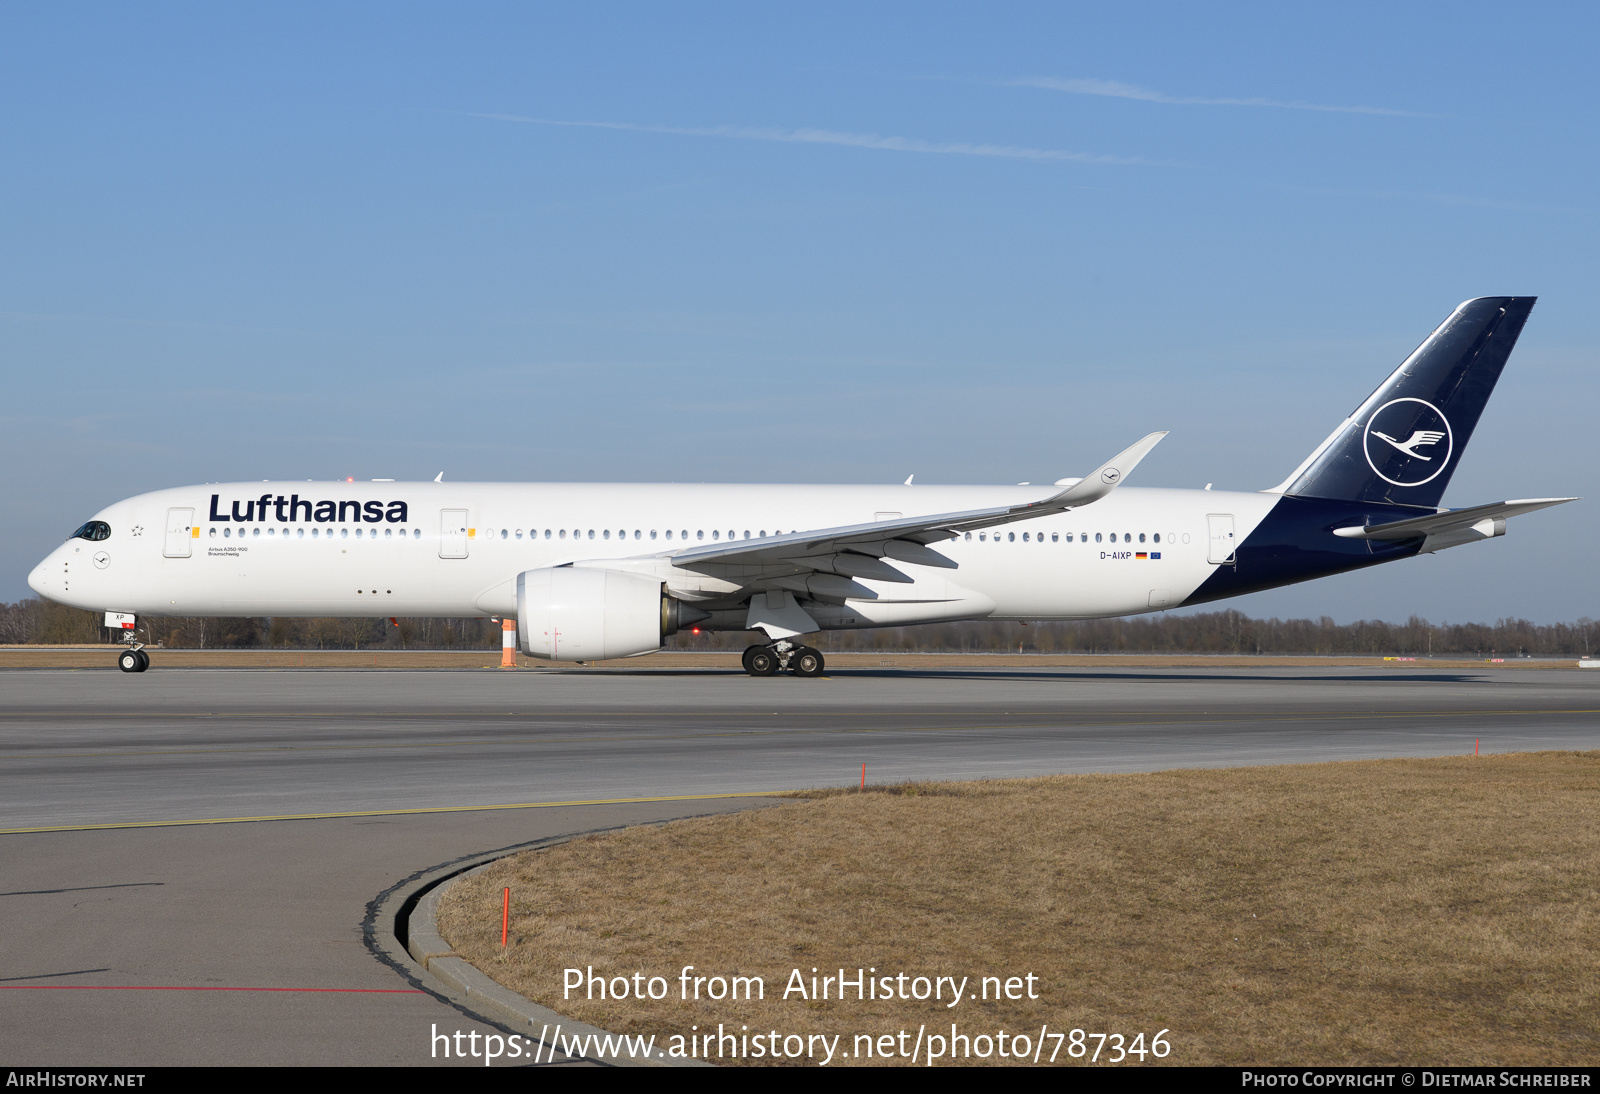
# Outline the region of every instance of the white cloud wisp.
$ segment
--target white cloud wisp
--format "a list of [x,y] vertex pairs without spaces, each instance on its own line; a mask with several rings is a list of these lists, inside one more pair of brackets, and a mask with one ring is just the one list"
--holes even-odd
[[791,143],[836,145],[866,149],[927,154],[990,157],[1037,161],[1071,162],[1104,165],[1171,166],[1167,163],[1142,158],[981,143],[941,143],[903,137],[833,131],[815,128],[782,129],[773,127],[722,126],[704,127],[668,126],[618,122],[552,119],[493,113],[457,112],[472,117],[534,125],[604,129],[631,132]]
[[1119,98],[1170,105],[1261,107],[1279,109],[1402,117],[1433,117],[1422,113],[1379,107],[1326,105],[1294,101],[1282,101],[1263,98],[1218,98],[1173,96],[1147,88],[1115,81],[1087,78],[1032,77],[1003,81],[1004,86],[1027,87],[1084,95]]

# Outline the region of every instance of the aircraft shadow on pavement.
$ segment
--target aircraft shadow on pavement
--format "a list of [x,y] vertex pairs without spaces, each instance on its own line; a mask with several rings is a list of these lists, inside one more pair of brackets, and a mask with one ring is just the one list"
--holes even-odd
[[[1042,669],[1021,671],[1002,669],[951,669],[882,667],[828,669],[824,675],[834,677],[893,679],[974,679],[988,681],[1019,681],[1180,682],[1211,681],[1245,683],[1269,682],[1356,683],[1393,682],[1465,683],[1489,683],[1484,674],[1465,671],[1422,673],[1348,673],[1336,675],[1267,675],[1254,672],[1219,672],[1207,669],[1134,672],[1090,671],[1074,669]],[[741,669],[691,669],[611,668],[545,668],[537,671],[566,675],[594,674],[659,677],[745,676]]]

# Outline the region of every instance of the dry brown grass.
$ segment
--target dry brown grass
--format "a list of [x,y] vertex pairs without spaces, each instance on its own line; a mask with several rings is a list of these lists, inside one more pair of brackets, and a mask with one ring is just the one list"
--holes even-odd
[[[1600,1056],[1596,1011],[1600,898],[1600,752],[1530,754],[906,786],[865,793],[825,792],[775,808],[625,830],[503,860],[452,887],[441,902],[440,930],[455,948],[499,981],[563,1013],[617,1032],[687,1033],[691,1024],[846,1036],[960,1022],[963,1031],[1065,1029],[1149,1034],[1169,1028],[1173,1064],[1593,1064]],[[1041,999],[1015,1002],[784,1002],[780,995],[792,968],[966,976],[1038,974]],[[660,974],[674,991],[665,1003],[562,1000],[562,969],[591,966],[607,975]],[[699,972],[765,976],[765,1002],[676,1002],[679,968],[689,963]],[[500,950],[501,887],[512,887],[512,945]]]

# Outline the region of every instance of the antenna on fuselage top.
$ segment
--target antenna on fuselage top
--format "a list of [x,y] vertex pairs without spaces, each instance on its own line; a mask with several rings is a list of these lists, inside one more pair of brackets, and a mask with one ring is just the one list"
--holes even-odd
[[444,472],[441,471],[435,478],[433,481],[437,483],[442,483],[443,479]]

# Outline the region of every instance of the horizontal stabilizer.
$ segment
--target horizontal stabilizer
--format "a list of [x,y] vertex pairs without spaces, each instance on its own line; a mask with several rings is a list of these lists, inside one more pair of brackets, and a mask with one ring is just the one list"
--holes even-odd
[[1423,539],[1418,553],[1426,554],[1452,547],[1505,535],[1507,518],[1576,500],[1576,498],[1514,500],[1443,512],[1377,525],[1358,526],[1335,529],[1334,534],[1342,537],[1390,542]]
[[1500,520],[1581,499],[1570,497],[1566,498],[1514,500],[1443,512],[1378,525],[1358,526],[1335,529],[1334,534],[1342,537],[1394,541],[1438,534],[1452,529],[1469,527],[1484,521]]

